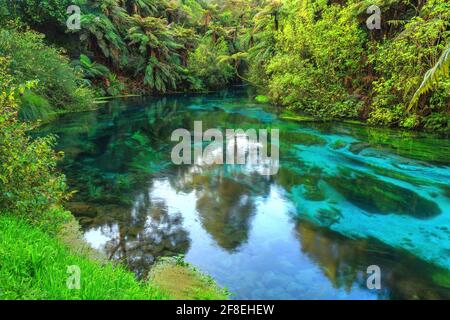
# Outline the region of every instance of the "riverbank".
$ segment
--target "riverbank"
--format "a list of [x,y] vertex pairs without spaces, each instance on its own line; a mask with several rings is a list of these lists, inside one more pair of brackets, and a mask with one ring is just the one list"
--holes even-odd
[[[52,237],[38,228],[30,225],[16,217],[7,216],[0,216],[0,247],[1,257],[0,280],[0,299],[71,299],[94,300],[116,299],[123,300],[129,299],[148,300],[183,299],[227,299],[226,291],[221,289],[209,278],[187,264],[165,262],[158,265],[155,280],[147,280],[139,281],[135,279],[135,275],[127,270],[122,265],[109,262],[99,253],[92,249],[81,239],[77,223],[74,219],[63,227],[56,237]],[[171,277],[175,271],[182,276]]]
[[387,130],[397,130],[405,132],[417,133],[434,134],[440,135],[446,137],[448,137],[450,133],[446,131],[440,131],[436,132],[428,130],[424,128],[406,128],[394,127],[386,125],[379,125],[358,119],[348,119],[334,118],[326,119],[320,118],[300,112],[296,112],[288,109],[289,110],[283,110],[280,115],[280,118],[284,120],[293,121],[300,123],[305,122],[315,122],[319,123],[328,122],[338,122],[348,124],[358,125],[362,126],[366,126],[370,128],[378,129],[383,128]]
[[[78,223],[69,211],[65,210],[64,205],[75,192],[67,190],[66,177],[56,169],[57,163],[64,155],[53,150],[57,138],[50,136],[33,139],[27,134],[36,126],[19,120],[25,92],[35,87],[36,83],[26,82],[16,86],[14,76],[8,68],[12,63],[9,59],[0,57],[0,163],[0,261],[0,299],[171,299],[176,291],[177,285],[172,285],[169,292],[163,285],[137,280],[134,274],[121,265],[108,262],[83,241]],[[204,276],[189,269],[185,272],[191,278],[192,290],[197,290],[202,298],[221,299],[227,298],[218,287],[207,288],[203,283]],[[80,288],[71,289],[67,281],[79,274]],[[184,293],[177,296],[185,299],[196,298],[183,288]]]

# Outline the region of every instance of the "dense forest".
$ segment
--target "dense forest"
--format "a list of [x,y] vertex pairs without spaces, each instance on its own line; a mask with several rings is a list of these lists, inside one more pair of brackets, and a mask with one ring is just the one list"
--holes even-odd
[[[35,88],[26,92],[21,99],[21,117],[27,119],[43,118],[57,112],[87,108],[94,98],[127,94],[157,94],[171,92],[217,90],[233,83],[244,82],[256,86],[264,99],[295,112],[311,115],[319,119],[356,119],[379,125],[444,132],[449,131],[449,81],[448,76],[449,52],[449,3],[440,0],[424,1],[328,1],[274,0],[204,1],[200,0],[162,1],[151,0],[129,1],[110,0],[98,1],[71,0],[45,1],[30,0],[22,1],[6,0],[0,7],[1,20],[0,53],[11,61],[8,68],[16,84],[32,81],[40,82]],[[379,28],[368,28],[366,21],[371,16],[366,11],[373,4],[381,9]],[[80,7],[79,28],[68,28],[68,24],[75,22],[66,11],[71,4]]]
[[[350,120],[368,125],[426,131],[446,135],[450,133],[450,81],[448,68],[450,64],[450,3],[445,0],[131,0],[1,0],[0,5],[0,199],[0,250],[15,252],[25,270],[27,264],[35,267],[22,282],[17,260],[5,262],[10,268],[0,268],[0,284],[6,287],[7,297],[24,298],[19,292],[28,292],[31,298],[62,298],[51,279],[45,285],[33,277],[36,272],[47,272],[47,265],[54,262],[35,243],[52,248],[63,266],[75,261],[92,269],[92,281],[104,284],[104,292],[84,292],[81,298],[101,296],[120,298],[165,298],[165,294],[136,282],[134,277],[121,268],[102,268],[88,259],[66,252],[67,248],[54,238],[74,219],[62,206],[70,196],[65,177],[56,170],[57,162],[63,155],[54,151],[55,137],[31,139],[28,134],[29,130],[64,113],[100,108],[109,98],[136,95],[153,96],[172,93],[218,91],[234,84],[245,84],[256,88],[255,101],[272,104],[291,118],[311,118],[315,121]],[[373,15],[366,10],[374,4],[380,9],[380,28],[369,28],[367,20]],[[50,295],[36,296],[33,290],[42,285],[48,286]],[[122,289],[123,295],[109,295],[108,286]],[[31,241],[15,242],[13,234],[20,234]],[[21,246],[36,254],[30,257],[23,253]],[[207,292],[200,298],[224,294]],[[116,277],[120,283],[108,283]],[[65,278],[65,272],[54,276]]]

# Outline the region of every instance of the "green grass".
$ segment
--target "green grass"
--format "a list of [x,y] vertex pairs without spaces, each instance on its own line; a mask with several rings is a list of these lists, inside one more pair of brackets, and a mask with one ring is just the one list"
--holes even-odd
[[[132,273],[119,266],[114,266],[110,263],[102,264],[85,256],[73,253],[64,245],[37,228],[29,225],[25,222],[8,216],[0,216],[0,299],[86,299],[91,300],[116,299],[120,300],[133,299],[153,299],[157,300],[169,298],[165,293],[150,284],[137,281]],[[68,266],[79,266],[81,272],[80,289],[69,289],[66,283],[71,274],[68,273]]]

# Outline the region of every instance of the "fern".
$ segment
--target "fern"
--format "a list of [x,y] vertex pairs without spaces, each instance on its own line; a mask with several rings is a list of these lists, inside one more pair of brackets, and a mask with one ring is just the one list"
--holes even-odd
[[408,112],[417,105],[420,97],[424,94],[430,91],[437,86],[440,78],[449,76],[450,52],[450,44],[444,49],[442,54],[435,65],[425,73],[422,83],[414,94],[408,106],[407,111]]
[[98,78],[102,78],[106,77],[110,73],[109,69],[105,66],[96,62],[92,62],[88,56],[81,54],[79,60],[75,60],[71,62],[71,64],[75,70],[79,71],[83,74],[85,78],[90,79]]

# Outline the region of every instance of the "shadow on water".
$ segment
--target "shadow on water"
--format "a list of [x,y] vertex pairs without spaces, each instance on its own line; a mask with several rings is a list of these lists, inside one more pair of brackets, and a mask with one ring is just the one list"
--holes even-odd
[[[60,166],[72,188],[78,191],[67,206],[78,218],[87,241],[112,259],[122,261],[140,277],[145,277],[158,257],[184,254],[186,259],[210,274],[239,298],[250,299],[381,299],[450,298],[450,199],[449,188],[450,144],[448,140],[419,133],[375,129],[343,124],[317,123],[296,123],[281,120],[268,106],[254,103],[247,90],[232,90],[210,95],[183,95],[151,99],[139,98],[113,101],[102,110],[67,115],[39,129],[38,135],[53,133],[58,135],[58,148],[67,155]],[[193,122],[203,120],[203,128],[278,128],[280,132],[280,172],[271,177],[259,175],[256,168],[248,165],[173,165],[169,156],[175,143],[170,141],[171,133],[178,128],[193,129]],[[377,264],[382,270],[382,290],[368,290],[366,268]]]
[[317,227],[308,222],[299,222],[296,227],[297,234],[301,245],[301,250],[315,261],[335,288],[341,288],[346,291],[351,291],[356,282],[361,288],[366,287],[367,275],[364,271],[371,265],[378,265],[383,272],[381,289],[378,293],[379,298],[388,299],[436,299],[448,297],[448,289],[432,285],[434,275],[444,272],[422,261],[402,250],[393,250],[374,239],[358,240],[346,238],[324,228]]

